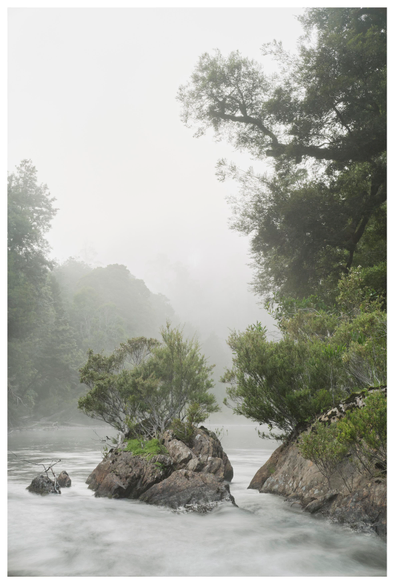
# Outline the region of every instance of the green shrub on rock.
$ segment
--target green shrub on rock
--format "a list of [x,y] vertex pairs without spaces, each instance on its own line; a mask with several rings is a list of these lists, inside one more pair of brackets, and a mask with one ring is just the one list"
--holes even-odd
[[347,411],[343,418],[330,424],[319,422],[312,426],[311,430],[302,434],[298,441],[298,447],[303,457],[314,462],[320,471],[326,478],[330,488],[330,478],[337,470],[348,487],[348,477],[341,473],[340,463],[348,456],[350,460],[360,472],[367,472],[372,478],[386,473],[387,423],[387,399],[383,391],[377,391],[365,397],[363,405]]
[[194,432],[194,427],[199,424],[203,422],[207,417],[204,411],[198,403],[194,403],[189,406],[186,415],[186,421],[184,422],[178,418],[174,419],[172,422],[171,427],[177,439],[178,439],[190,447],[193,438]]
[[144,440],[142,437],[138,439],[132,439],[128,441],[126,446],[125,451],[131,452],[135,456],[143,456],[149,460],[155,456],[162,454],[166,455],[168,452],[164,445],[160,441],[159,439],[154,438],[148,441]]
[[340,431],[335,423],[327,425],[318,422],[309,433],[302,434],[298,442],[299,449],[303,457],[313,462],[317,467],[326,479],[331,489],[330,479],[340,463],[343,461],[349,449],[348,444],[340,440]]
[[387,400],[386,396],[383,392],[377,391],[365,397],[365,405],[360,408],[356,408],[346,413],[345,417],[337,422],[339,434],[339,439],[342,443],[351,445],[351,449],[352,457],[360,468],[365,470],[372,476],[376,476],[386,472],[387,464]]

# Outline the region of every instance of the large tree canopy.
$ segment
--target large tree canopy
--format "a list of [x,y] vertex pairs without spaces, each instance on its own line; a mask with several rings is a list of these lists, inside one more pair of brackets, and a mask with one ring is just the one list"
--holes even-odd
[[[279,42],[264,46],[262,53],[274,55],[281,67],[280,75],[267,76],[259,64],[234,52],[226,58],[219,52],[202,55],[188,84],[180,88],[178,98],[183,105],[182,116],[184,123],[197,126],[197,137],[212,127],[217,139],[227,138],[237,149],[248,151],[256,160],[267,159],[273,161],[275,173],[271,177],[231,172],[242,183],[244,198],[238,205],[234,228],[252,237],[252,255],[256,272],[255,289],[260,294],[267,295],[273,291],[300,296],[313,292],[330,280],[335,281],[354,264],[361,239],[368,230],[375,229],[381,234],[371,236],[376,245],[366,267],[385,259],[384,252],[375,254],[384,244],[385,235],[380,227],[385,220],[381,210],[386,197],[386,10],[362,8],[318,8],[308,10],[301,19],[305,30],[296,59],[287,55]],[[227,173],[221,164],[221,177]]]

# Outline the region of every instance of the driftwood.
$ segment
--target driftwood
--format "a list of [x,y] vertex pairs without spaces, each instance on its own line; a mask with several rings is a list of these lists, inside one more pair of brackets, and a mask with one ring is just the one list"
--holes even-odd
[[60,487],[55,474],[53,470],[53,467],[60,462],[61,462],[61,459],[60,459],[56,461],[51,461],[51,463],[47,463],[43,461],[37,462],[33,462],[29,460],[23,459],[13,452],[10,453],[12,454],[22,462],[25,462],[29,464],[41,466],[45,469],[44,470],[45,474],[48,479],[50,478],[48,474],[49,471],[51,471],[53,476],[54,486],[55,491],[60,494]]

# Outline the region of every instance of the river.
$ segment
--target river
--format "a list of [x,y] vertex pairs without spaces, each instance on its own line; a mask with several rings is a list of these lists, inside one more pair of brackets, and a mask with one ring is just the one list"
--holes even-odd
[[[131,500],[113,500],[95,497],[85,483],[87,477],[102,458],[101,445],[98,436],[103,437],[109,431],[102,428],[82,428],[12,432],[9,436],[8,515],[8,575],[16,577],[82,577],[105,576],[195,577],[328,576],[386,576],[386,544],[373,534],[356,533],[345,527],[303,512],[280,497],[247,489],[250,480],[274,449],[276,444],[258,438],[252,425],[222,425],[222,444],[234,468],[234,479],[229,487],[238,507],[225,503],[209,514],[179,513]],[[26,488],[41,469],[32,462],[62,460],[55,468],[59,472],[66,469],[72,480],[72,488],[62,490],[62,495],[41,496],[27,492]]]

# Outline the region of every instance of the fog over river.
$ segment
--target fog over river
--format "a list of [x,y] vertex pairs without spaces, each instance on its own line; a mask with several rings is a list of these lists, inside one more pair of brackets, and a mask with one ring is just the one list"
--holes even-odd
[[[234,469],[234,479],[229,487],[238,507],[226,503],[209,514],[179,513],[131,500],[113,500],[95,497],[84,481],[102,458],[99,436],[103,437],[109,432],[104,427],[12,432],[9,436],[9,496],[8,517],[9,527],[8,576],[36,577],[61,576],[75,577],[110,576],[192,577],[201,576],[241,577],[278,576],[386,576],[386,546],[377,536],[353,532],[348,528],[302,512],[297,506],[292,506],[280,497],[246,489],[253,475],[268,458],[276,446],[273,442],[260,440],[253,424],[233,425],[221,426],[221,441]],[[57,471],[67,470],[72,480],[72,488],[62,490],[62,495],[39,496],[26,491],[33,477],[40,472],[40,467],[29,463],[58,460]]]

